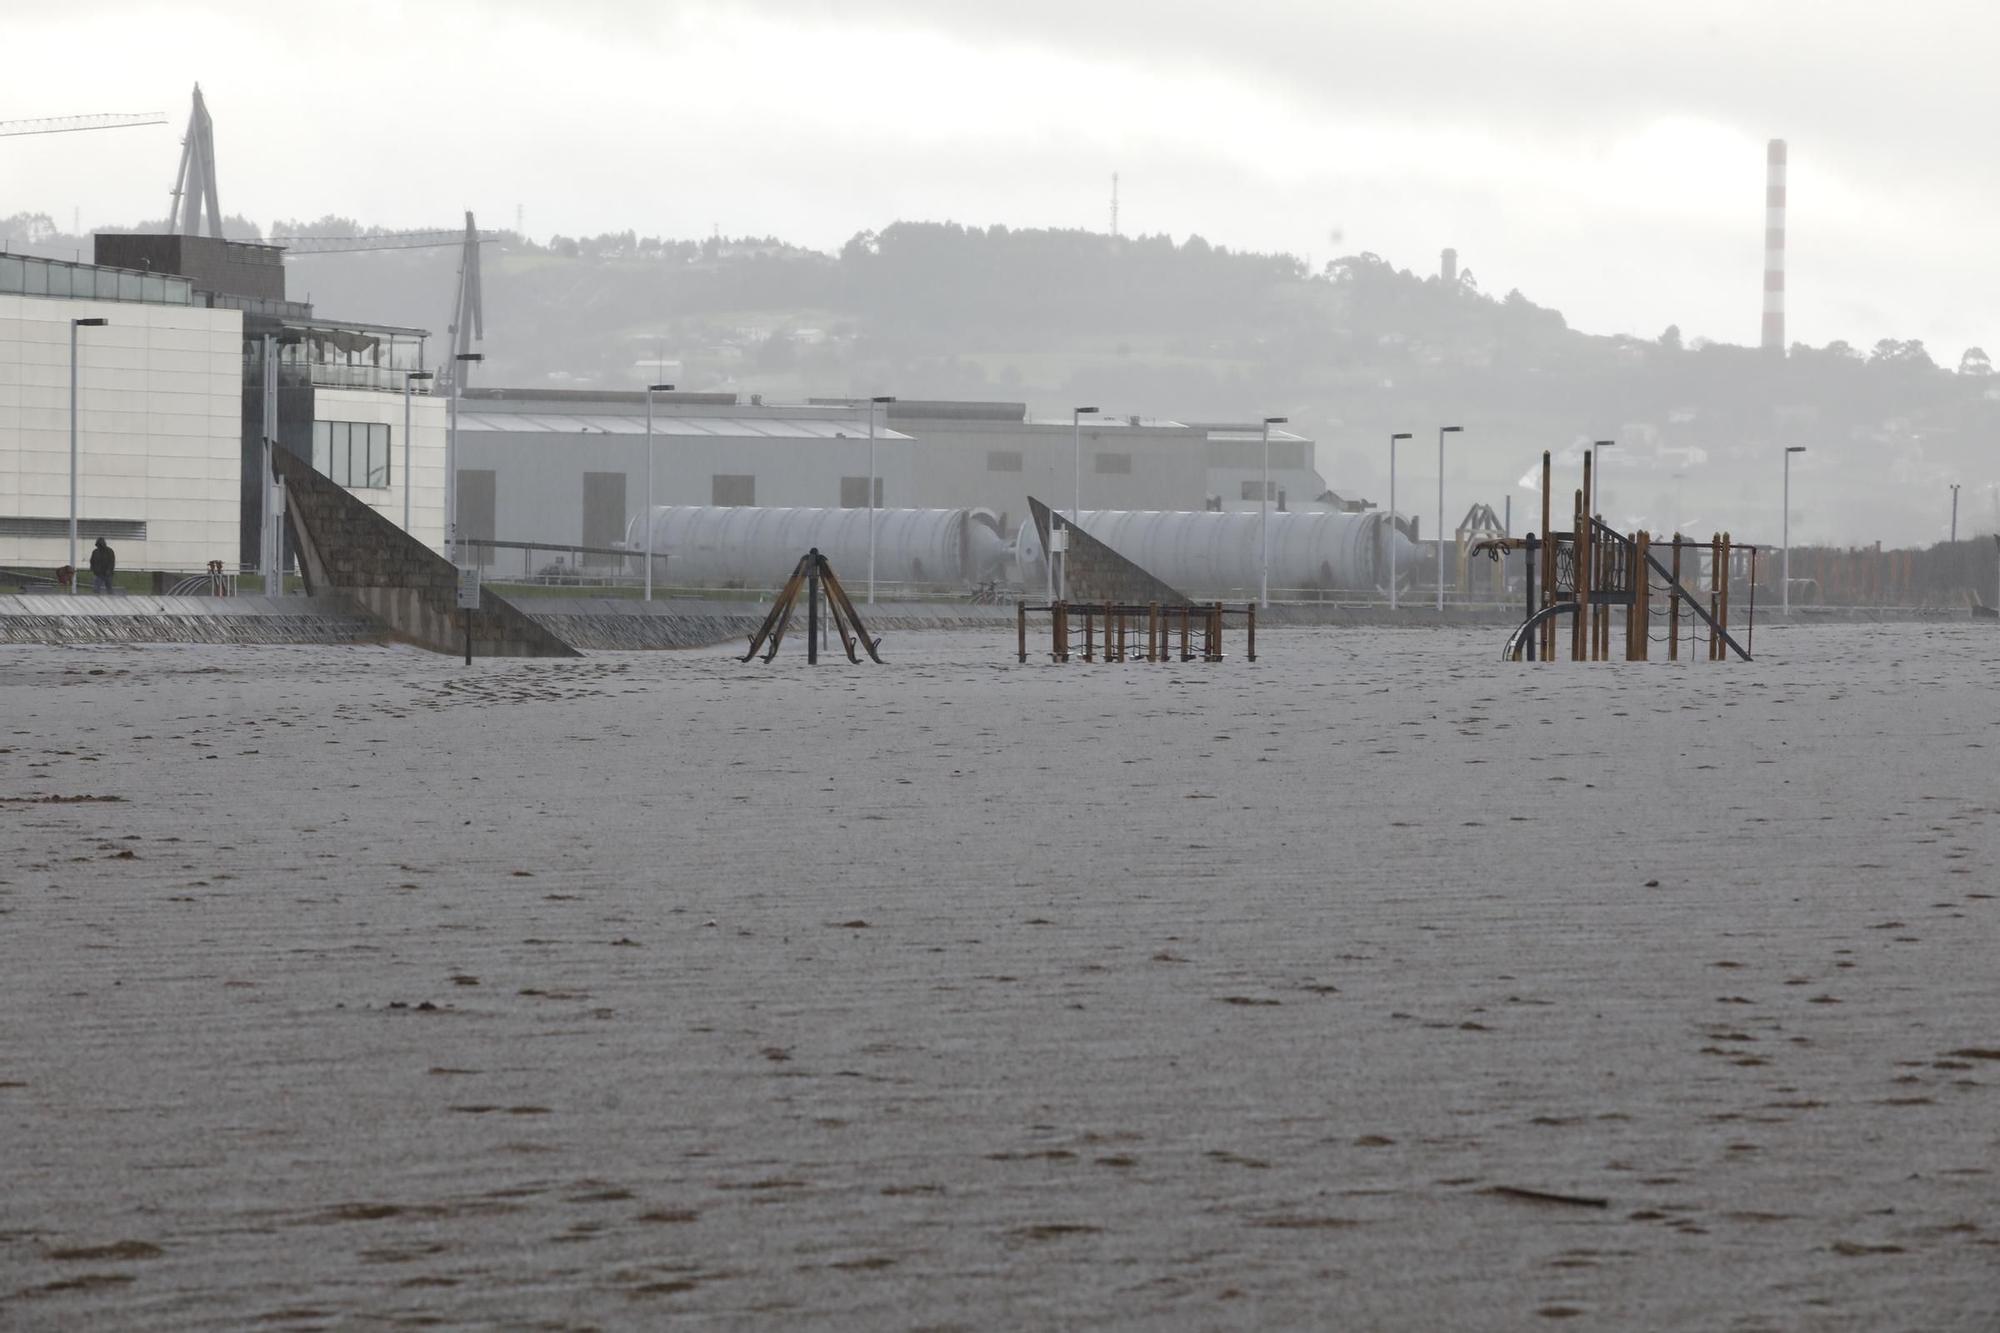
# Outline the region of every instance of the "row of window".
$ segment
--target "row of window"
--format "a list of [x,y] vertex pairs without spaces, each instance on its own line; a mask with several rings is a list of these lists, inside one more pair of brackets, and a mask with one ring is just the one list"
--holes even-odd
[[316,421],[314,425],[313,467],[338,484],[351,489],[388,488],[391,484],[391,428],[383,423]]
[[[1125,452],[1101,452],[1093,455],[1094,471],[1100,475],[1129,475],[1132,471],[1132,454]],[[987,452],[986,471],[1000,473],[1021,473],[1024,467],[1024,454],[1017,450],[995,450]]]
[[[315,466],[345,486],[388,485],[388,428],[366,423],[316,422]],[[584,474],[584,545],[609,546],[624,538],[626,519],[626,474],[588,472]],[[484,470],[460,470],[460,523],[468,536],[491,537],[494,472]],[[745,474],[711,474],[711,505],[722,507],[752,507],[756,505],[756,476]],[[865,509],[869,502],[869,478],[862,476],[840,477],[840,507]],[[1098,471],[1103,474],[1130,473],[1130,454],[1098,454]],[[1019,471],[1020,453],[989,453],[989,470]],[[884,508],[884,478],[874,478],[874,506]],[[994,466],[992,460],[1012,457],[1012,468]],[[1254,483],[1244,483],[1244,499],[1254,498]],[[379,473],[374,465],[379,444],[381,458]],[[1280,493],[1274,484],[1271,492],[1274,498]]]

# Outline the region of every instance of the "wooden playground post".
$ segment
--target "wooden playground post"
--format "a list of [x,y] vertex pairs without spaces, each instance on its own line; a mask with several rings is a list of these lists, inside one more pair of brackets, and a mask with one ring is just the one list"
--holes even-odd
[[[1587,490],[1581,489],[1575,491],[1573,549],[1574,576],[1571,661],[1585,661],[1588,656],[1588,623],[1590,599],[1590,576]],[[1589,460],[1586,454],[1585,465],[1586,487],[1589,474]]]
[[1727,586],[1727,540],[1725,534],[1718,532],[1714,536],[1714,552],[1712,558],[1712,598],[1714,605],[1715,626],[1711,628],[1711,637],[1714,641],[1711,649],[1714,660],[1727,661],[1726,630]]
[[1085,632],[1085,640],[1083,658],[1084,662],[1094,662],[1094,618],[1093,609],[1086,603],[1083,608],[1083,620]]
[[1758,547],[1753,544],[1749,549],[1749,558],[1748,562],[1749,580],[1748,632],[1745,650],[1754,656],[1754,639],[1755,607],[1757,587],[1757,565]]
[[1191,608],[1184,606],[1180,608],[1180,661],[1185,662],[1190,660],[1189,644]]
[[1017,601],[1017,621],[1019,656],[1019,662],[1024,664],[1027,659],[1027,611],[1025,601]]
[[1720,606],[1718,622],[1724,641],[1718,648],[1718,660],[1727,660],[1727,639],[1734,558],[1731,534],[1725,530],[1720,536],[1721,551]]
[[1679,660],[1680,601],[1681,593],[1681,558],[1682,540],[1681,535],[1677,530],[1673,537],[1669,599],[1669,660]]
[[1256,622],[1257,608],[1254,602],[1246,605],[1246,659],[1253,663],[1256,659]]
[[[1554,602],[1555,562],[1556,543],[1552,531],[1552,492],[1551,453],[1545,449],[1542,458],[1541,485],[1541,608]],[[1552,661],[1555,656],[1555,628],[1552,621],[1544,621],[1537,631],[1541,641],[1541,661]]]
[[1645,622],[1650,581],[1645,577],[1648,534],[1643,529],[1634,534],[1632,558],[1633,566],[1630,579],[1632,599],[1628,604],[1625,626],[1626,651],[1625,661],[1644,661],[1644,646],[1648,640]]
[[[1612,584],[1612,568],[1613,552],[1608,545],[1599,541],[1595,529],[1595,514],[1591,518],[1592,551],[1595,568],[1592,583],[1593,589],[1608,589]],[[1601,603],[1593,605],[1593,660],[1600,661],[1607,660],[1609,645],[1609,606]]]
[[1165,655],[1162,642],[1160,604],[1152,601],[1148,608],[1147,662],[1152,662],[1163,659]]

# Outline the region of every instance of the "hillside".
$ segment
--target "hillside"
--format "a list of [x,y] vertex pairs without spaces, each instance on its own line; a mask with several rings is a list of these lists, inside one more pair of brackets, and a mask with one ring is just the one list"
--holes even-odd
[[[1738,346],[1582,334],[1517,291],[1492,296],[1468,272],[1449,282],[1362,253],[1309,272],[1297,257],[1237,252],[1201,240],[898,222],[824,254],[768,238],[665,240],[628,232],[538,243],[507,234],[485,252],[487,383],[634,388],[654,378],[781,399],[884,391],[910,397],[1006,397],[1053,416],[1086,401],[1114,412],[1211,420],[1283,414],[1319,441],[1319,469],[1339,491],[1384,498],[1388,433],[1410,429],[1420,445],[1404,462],[1411,495],[1436,482],[1425,441],[1445,421],[1468,428],[1447,459],[1452,508],[1513,494],[1518,509],[1537,502],[1514,484],[1546,448],[1572,451],[1594,437],[1620,441],[1606,456],[1606,512],[1619,522],[1776,540],[1780,449],[1807,445],[1795,471],[1795,540],[1922,545],[1945,535],[1949,482],[1963,482],[1961,533],[1993,528],[2000,499],[1989,443],[2000,430],[2000,385],[1978,348],[1939,367],[1921,345],[1885,339],[1869,350],[1795,345],[1783,359]],[[291,261],[291,289],[327,314],[444,329],[455,282],[455,251],[305,255]],[[8,245],[66,255],[90,246],[35,218],[0,220]],[[275,223],[272,236],[365,233],[351,219]]]

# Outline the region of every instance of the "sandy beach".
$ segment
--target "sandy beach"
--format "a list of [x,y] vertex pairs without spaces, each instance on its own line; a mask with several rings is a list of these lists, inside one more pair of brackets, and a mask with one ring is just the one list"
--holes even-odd
[[2000,633],[1963,624],[1759,629],[1755,664],[1501,665],[1498,630],[1272,630],[1255,664],[1016,665],[1009,631],[890,634],[882,665],[739,664],[723,650],[474,664],[398,648],[0,647],[0,1327],[121,1329],[820,1325],[864,1329],[1055,1327],[1994,1329],[2000,1303]]

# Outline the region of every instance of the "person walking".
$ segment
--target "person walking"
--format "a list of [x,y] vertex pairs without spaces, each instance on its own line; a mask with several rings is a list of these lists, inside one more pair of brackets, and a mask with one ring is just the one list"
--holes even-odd
[[98,594],[108,595],[112,593],[112,579],[116,565],[115,551],[108,544],[104,538],[99,537],[91,554],[89,565],[93,578],[93,591]]

